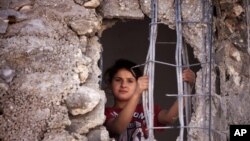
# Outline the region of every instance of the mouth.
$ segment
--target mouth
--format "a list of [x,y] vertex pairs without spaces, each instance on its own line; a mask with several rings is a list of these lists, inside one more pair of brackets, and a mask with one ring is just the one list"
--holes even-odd
[[120,93],[127,93],[129,91],[125,90],[119,90]]

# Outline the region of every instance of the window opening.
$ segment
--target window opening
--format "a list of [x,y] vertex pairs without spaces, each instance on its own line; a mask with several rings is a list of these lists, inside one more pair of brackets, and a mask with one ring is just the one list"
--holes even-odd
[[[145,58],[147,53],[149,41],[148,39],[150,19],[146,17],[144,20],[137,20],[121,21],[117,22],[114,26],[104,31],[100,40],[103,46],[103,72],[113,64],[116,59],[121,58],[125,58],[134,61],[138,64],[145,62]],[[155,71],[157,80],[155,86],[155,95],[154,100],[160,105],[166,109],[170,107],[176,99],[176,97],[172,97],[166,98],[165,93],[167,92],[172,93],[176,93],[175,75],[175,69],[166,65],[156,64],[156,69]],[[161,24],[159,26],[159,32],[158,36],[159,42],[157,42],[156,59],[166,62],[174,63],[174,58],[175,44],[168,44],[167,46],[159,40],[165,41],[166,37],[168,42],[175,42],[176,38],[176,34],[174,30],[170,29],[167,25]],[[167,138],[171,141],[176,139],[178,135],[178,129],[172,129],[170,130],[166,130],[155,133],[155,138],[160,141]],[[108,89],[106,92],[107,102],[106,106],[111,106],[113,103],[113,98]],[[194,58],[190,46],[189,50],[192,61],[197,62]],[[165,82],[166,79],[170,81]],[[199,69],[197,67],[196,71]]]
[[[137,40],[123,42],[121,43],[118,38],[121,37],[121,34],[129,34],[134,35],[130,32],[137,32],[137,30],[129,29],[132,27],[126,27],[124,31],[116,31],[115,35],[110,35],[105,41],[101,37],[101,41],[104,46],[103,54],[105,54],[106,54],[106,59],[104,55],[103,60],[103,70],[106,70],[105,66],[110,66],[116,59],[121,58],[127,58],[131,60],[137,60],[136,63],[140,63],[145,61],[145,58],[142,58],[142,56],[146,56],[145,44],[134,45],[141,52],[131,51],[129,53],[127,48],[120,48],[121,44],[126,44],[122,46],[130,46],[129,43],[133,42],[135,43],[142,39],[147,39],[142,42],[149,44],[147,40],[149,33],[146,37],[144,36],[140,36],[136,38]],[[150,33],[154,35],[151,40],[155,40],[150,43],[154,44],[162,45],[167,44],[178,44],[176,48],[177,48],[176,54],[177,58],[176,60],[179,61],[179,64],[175,64],[156,60],[157,56],[151,56],[152,58],[148,57],[148,59],[142,66],[149,64],[154,65],[161,65],[175,67],[178,69],[176,75],[181,75],[181,71],[183,67],[192,67],[201,65],[203,69],[205,75],[211,73],[211,68],[207,67],[211,64],[211,56],[204,56],[205,58],[204,62],[198,63],[194,63],[188,64],[188,58],[182,58],[183,54],[187,53],[182,51],[183,46],[186,46],[182,38],[182,35],[178,34],[183,30],[176,30],[177,37],[181,37],[181,41],[173,42],[172,41],[168,42],[156,42],[157,31],[157,27],[160,23],[155,19],[149,26],[156,26],[151,29],[156,31]],[[174,128],[180,129],[180,135],[179,139],[183,140],[184,136],[184,129],[197,128],[203,129],[207,129],[210,127],[188,127],[187,125],[190,118],[186,119],[186,124],[184,118],[184,111],[180,110],[182,114],[183,121],[180,122],[180,126],[167,126],[162,128],[167,129],[176,129]],[[170,97],[173,96],[183,100],[182,98],[190,98],[195,96],[187,93],[186,96],[183,96],[184,92],[182,90],[181,96],[174,94],[167,94],[166,96]],[[176,25],[182,26],[179,24],[197,24],[201,22],[193,21],[187,22],[179,20],[175,20],[177,21]],[[151,134],[151,139],[155,138],[153,131],[158,127],[153,127],[152,122],[150,126]],[[210,82],[203,86],[206,90],[212,87],[208,88],[207,84],[211,84],[209,76],[212,76],[208,75],[204,82]],[[110,46],[103,42],[109,42],[109,44],[113,44],[111,49],[107,52],[106,51],[105,46]],[[210,52],[211,44],[204,44],[206,48],[204,51],[208,51],[204,53]],[[207,95],[207,91],[205,94],[196,94],[196,96],[202,96],[206,97],[207,96],[212,97],[209,95]],[[210,35],[206,35],[206,43],[210,41],[209,37],[211,36],[211,32]],[[157,10],[157,5],[154,5],[152,9],[155,9],[155,13]],[[148,25],[144,27],[145,31],[149,30],[148,29]],[[151,97],[151,102],[154,102],[154,97],[155,96]],[[107,96],[109,103],[112,98]],[[205,22],[208,26],[209,27],[210,22]],[[154,53],[158,51],[151,48]],[[190,109],[186,109],[190,111],[191,106],[186,106]],[[153,70],[151,73],[155,71],[152,68],[147,70]],[[114,29],[118,23],[111,28]],[[103,36],[106,37],[105,32],[104,30]],[[153,3],[157,1],[152,0],[152,4]],[[148,121],[152,120],[152,118],[149,118]],[[183,84],[179,84],[183,88]],[[151,89],[152,92],[155,93],[154,90]],[[134,21],[131,22],[141,22],[132,20]],[[118,55],[117,52],[122,52]],[[184,62],[188,65],[183,65]],[[179,76],[179,81],[182,76]],[[178,107],[184,107],[182,105]],[[186,111],[185,113],[191,113]],[[153,19],[153,16],[150,17]],[[191,105],[191,103],[187,104]],[[150,80],[153,81],[155,80]]]

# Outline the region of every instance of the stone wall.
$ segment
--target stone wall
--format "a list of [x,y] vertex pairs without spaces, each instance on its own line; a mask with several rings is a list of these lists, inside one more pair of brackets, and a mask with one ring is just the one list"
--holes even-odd
[[[125,1],[115,0],[49,0],[0,0],[0,140],[6,141],[11,140],[18,140],[33,141],[37,140],[56,141],[83,141],[110,140],[107,131],[102,125],[105,119],[103,112],[106,100],[104,92],[99,87],[101,71],[98,67],[102,47],[99,41],[102,31],[113,25],[116,19],[142,19],[146,16],[150,16],[150,0],[129,0]],[[223,135],[213,134],[213,140],[225,140],[228,136],[228,124],[249,124],[250,115],[249,108],[250,93],[249,80],[250,55],[247,51],[246,15],[245,6],[240,0],[227,0],[214,3],[217,12],[214,16],[214,28],[213,53],[214,61],[212,74],[212,94],[217,96],[213,97],[212,122],[212,128]],[[194,54],[201,62],[202,56],[202,25],[190,25],[183,28],[184,39],[194,48]],[[175,21],[174,0],[159,0],[159,20],[171,28],[175,28]],[[182,13],[185,20],[200,20],[202,3],[198,0],[184,0]],[[207,119],[199,118],[203,111],[199,110],[203,103],[197,100],[190,126],[201,126]],[[189,138],[196,141],[207,140],[207,132],[202,130],[190,130]],[[200,89],[202,74],[198,72],[196,87],[198,93],[203,90]],[[205,138],[201,138],[204,133]]]
[[108,134],[102,125],[105,119],[103,114],[105,101],[106,101],[104,92],[99,89],[98,81],[98,77],[101,73],[96,63],[100,57],[101,46],[98,42],[97,32],[101,29],[102,17],[97,14],[95,10],[96,4],[82,1],[64,0],[65,1],[57,0],[48,1],[40,0],[28,0],[16,1],[2,0],[0,13],[1,21],[0,29],[1,33],[0,46],[0,107],[1,111],[0,120],[0,140],[24,140],[28,141],[43,140],[53,141],[94,140],[108,140]]

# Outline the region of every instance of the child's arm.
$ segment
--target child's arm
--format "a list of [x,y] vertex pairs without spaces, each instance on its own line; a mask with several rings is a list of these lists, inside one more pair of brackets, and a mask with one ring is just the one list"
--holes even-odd
[[178,101],[177,99],[171,107],[170,107],[169,111],[165,110],[166,109],[161,110],[159,114],[158,115],[158,121],[163,124],[170,124],[175,122],[178,116]]
[[107,120],[106,126],[108,130],[114,133],[120,134],[121,133],[126,129],[131,120],[138,103],[139,103],[141,96],[142,92],[146,89],[148,88],[148,78],[145,76],[139,78],[137,83],[137,87],[134,94],[133,95],[125,106],[116,118],[112,119],[108,121]]
[[[161,110],[158,116],[158,121],[163,124],[169,124],[174,123],[178,116],[178,101],[177,99],[171,107],[170,107],[169,111],[165,110]],[[195,75],[193,71],[189,69],[185,69],[184,71],[183,69],[183,80],[186,81],[192,85],[194,85],[195,81]]]

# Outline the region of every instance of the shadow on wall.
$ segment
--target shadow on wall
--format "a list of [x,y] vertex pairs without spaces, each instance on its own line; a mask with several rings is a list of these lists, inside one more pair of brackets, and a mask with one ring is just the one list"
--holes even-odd
[[[116,23],[113,27],[108,29],[104,31],[102,35],[101,42],[103,46],[103,74],[118,58],[125,58],[133,61],[139,64],[141,64],[145,62],[149,44],[149,27],[150,19],[146,18],[145,20],[135,20],[124,22],[120,21]],[[157,64],[156,63],[155,74],[155,86],[154,99],[155,103],[159,104],[163,108],[168,109],[177,98],[171,97],[164,96],[168,93],[177,93],[176,76],[175,68],[173,67]],[[156,60],[175,64],[175,44],[157,44],[156,49]],[[157,42],[176,42],[176,35],[175,31],[170,29],[165,25],[158,25],[158,31]],[[158,141],[162,141],[166,139],[166,138],[170,141],[175,141],[179,133],[179,129],[168,129],[163,131],[157,131],[155,135]],[[107,101],[107,106],[112,106],[113,102],[112,94],[107,91],[106,93]],[[198,62],[193,56],[191,48],[189,48],[189,58],[190,63]],[[194,71],[197,72],[199,68],[194,68]]]

